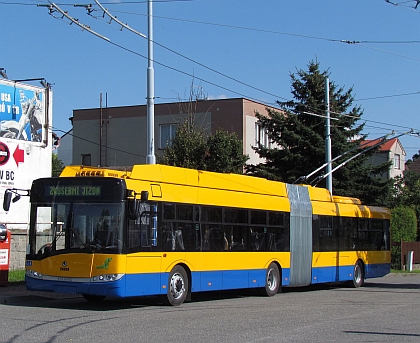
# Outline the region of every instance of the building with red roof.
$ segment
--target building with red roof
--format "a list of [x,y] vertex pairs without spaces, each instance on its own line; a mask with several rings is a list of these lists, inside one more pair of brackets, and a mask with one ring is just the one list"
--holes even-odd
[[[383,177],[388,179],[397,177],[398,176],[402,176],[405,169],[405,163],[406,153],[401,143],[398,138],[392,138],[381,145],[378,151],[370,158],[369,163],[376,165],[380,164],[386,161],[392,161],[392,164],[388,170],[387,175],[383,175]],[[373,146],[381,141],[377,139],[375,140],[367,140],[362,142],[361,144],[365,144],[366,147]]]

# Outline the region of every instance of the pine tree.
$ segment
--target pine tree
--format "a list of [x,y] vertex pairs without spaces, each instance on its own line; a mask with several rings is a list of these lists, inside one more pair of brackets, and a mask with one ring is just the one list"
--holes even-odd
[[[260,164],[248,167],[248,172],[255,175],[291,183],[295,182],[299,177],[307,175],[325,163],[325,79],[330,76],[329,70],[320,72],[318,61],[311,61],[308,66],[308,71],[298,70],[296,74],[290,74],[292,88],[293,100],[285,102],[277,101],[281,111],[267,109],[267,115],[257,114],[258,124],[265,129],[272,143],[271,147],[258,146],[254,149],[265,162]],[[333,173],[333,194],[356,197],[369,204],[383,204],[387,201],[390,187],[389,182],[381,177],[389,169],[389,161],[377,166],[369,165],[367,161],[377,149],[372,149],[367,153],[360,156],[351,161]],[[330,81],[329,91],[330,95],[330,106],[332,153],[333,158],[353,149],[355,150],[333,163],[333,168],[358,152],[362,141],[366,139],[366,135],[361,134],[364,124],[357,124],[363,113],[359,106],[351,106],[354,100],[352,87],[347,90]],[[325,178],[318,186],[325,187]]]

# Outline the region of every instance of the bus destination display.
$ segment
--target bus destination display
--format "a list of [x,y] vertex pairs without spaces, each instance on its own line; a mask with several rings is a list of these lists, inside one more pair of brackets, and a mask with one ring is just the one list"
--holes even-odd
[[101,196],[102,186],[78,185],[69,185],[67,186],[47,186],[45,189],[45,195],[48,196],[84,196],[88,197],[93,196]]

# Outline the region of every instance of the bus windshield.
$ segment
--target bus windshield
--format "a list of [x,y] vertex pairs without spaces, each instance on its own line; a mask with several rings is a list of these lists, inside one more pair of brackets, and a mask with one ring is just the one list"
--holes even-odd
[[121,253],[123,246],[123,226],[124,202],[114,203],[102,203],[56,202],[50,205],[40,204],[33,204],[31,225],[30,230],[30,251],[31,255],[35,255],[39,258],[62,252],[84,252]]

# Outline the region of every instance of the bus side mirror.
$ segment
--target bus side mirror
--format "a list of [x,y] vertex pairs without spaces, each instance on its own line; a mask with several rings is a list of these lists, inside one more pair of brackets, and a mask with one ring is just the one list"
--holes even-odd
[[137,220],[139,216],[138,212],[139,210],[139,201],[136,198],[128,200],[128,213],[129,219],[133,220]]
[[4,212],[5,211],[9,211],[12,198],[12,192],[8,189],[7,188],[4,194],[3,205]]

